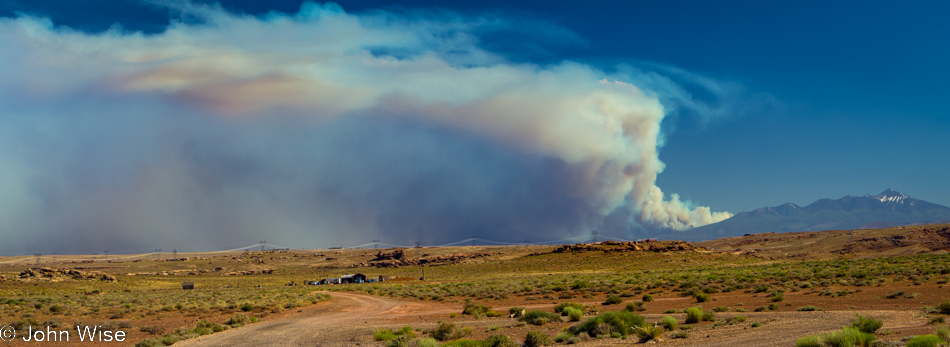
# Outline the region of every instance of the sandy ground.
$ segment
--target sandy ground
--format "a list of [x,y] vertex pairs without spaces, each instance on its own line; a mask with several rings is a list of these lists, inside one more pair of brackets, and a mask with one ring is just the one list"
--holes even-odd
[[[459,303],[443,303],[404,301],[381,297],[349,293],[332,292],[333,300],[310,307],[298,313],[220,333],[180,342],[175,346],[381,346],[385,344],[372,340],[373,332],[379,328],[396,328],[407,325],[417,328],[433,328],[438,320],[447,318],[450,313],[459,313]],[[748,318],[746,323],[713,328],[711,323],[695,324],[688,339],[672,339],[668,337],[661,343],[667,345],[737,346],[792,346],[798,338],[811,334],[834,331],[849,323],[854,317],[856,311],[848,310],[807,312],[786,311],[770,312],[725,312],[716,314],[720,321],[740,314]],[[900,335],[929,333],[933,326],[926,326],[926,319],[919,310],[860,310],[861,314],[881,319],[885,329],[903,333],[880,337],[884,339],[897,339]],[[471,327],[477,332],[475,338],[482,338],[488,334],[486,327],[494,325],[501,327],[496,333],[504,333],[519,341],[528,330],[540,330],[554,336],[566,323],[541,327],[523,326],[515,320],[506,317],[477,320],[466,317],[451,320],[457,324]],[[630,345],[637,341],[616,339],[585,339],[580,345],[601,346]],[[666,314],[643,314],[646,321],[657,321]],[[752,328],[750,322],[761,322],[761,327]],[[672,314],[681,322],[684,314]],[[550,307],[546,304],[538,307]]]

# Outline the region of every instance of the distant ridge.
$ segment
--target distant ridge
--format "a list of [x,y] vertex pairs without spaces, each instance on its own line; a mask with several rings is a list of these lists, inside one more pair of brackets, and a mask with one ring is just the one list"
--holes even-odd
[[781,232],[865,229],[912,225],[950,223],[950,207],[935,204],[914,198],[889,188],[878,195],[853,196],[849,195],[836,200],[828,199],[820,199],[805,207],[790,203],[772,207],[764,207],[751,211],[739,213],[728,219],[684,232],[667,234],[664,238],[691,241],[700,241],[765,232]]

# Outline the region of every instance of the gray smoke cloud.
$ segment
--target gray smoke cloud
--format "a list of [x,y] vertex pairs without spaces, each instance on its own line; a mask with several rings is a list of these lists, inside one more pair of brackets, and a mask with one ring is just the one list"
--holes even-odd
[[666,196],[654,182],[664,167],[657,154],[666,110],[659,100],[683,98],[637,87],[634,77],[568,61],[545,66],[507,62],[504,57],[481,48],[474,31],[500,19],[386,13],[348,14],[337,5],[304,3],[299,13],[258,17],[230,13],[217,7],[176,2],[166,4],[194,21],[173,23],[163,32],[150,35],[113,30],[95,35],[54,26],[48,19],[28,16],[0,20],[0,114],[4,115],[0,131],[0,253],[127,251],[147,251],[153,248],[220,249],[265,240],[291,247],[324,247],[366,242],[372,238],[410,243],[414,240],[453,240],[475,235],[485,238],[546,240],[582,235],[597,227],[621,236],[637,230],[682,230],[719,221],[732,215]]

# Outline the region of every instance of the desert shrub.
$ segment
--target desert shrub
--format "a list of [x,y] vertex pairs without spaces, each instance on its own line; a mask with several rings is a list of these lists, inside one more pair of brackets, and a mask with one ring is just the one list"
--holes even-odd
[[249,303],[245,303],[241,305],[240,308],[242,311],[247,312],[254,310],[255,306]]
[[560,322],[560,316],[557,314],[549,312],[537,310],[529,310],[531,311],[526,311],[523,317],[518,319],[529,324],[538,325],[543,325],[552,322]]
[[676,339],[680,339],[680,338],[684,339],[689,337],[689,333],[686,331],[684,331],[680,330],[682,331],[677,331],[672,333],[672,338]]
[[178,336],[172,335],[169,335],[162,337],[161,341],[163,345],[168,346],[172,345],[180,341],[180,337]]
[[930,319],[929,320],[927,324],[929,325],[932,324],[942,324],[946,322],[944,317],[934,317]]
[[720,306],[713,308],[713,311],[716,312],[727,312],[731,310],[729,307],[723,306]]
[[897,291],[887,294],[885,297],[888,299],[894,299],[904,295],[904,292],[902,291]]
[[573,335],[565,331],[558,334],[553,338],[553,341],[559,343],[566,342],[570,340],[573,336]]
[[811,335],[809,336],[803,337],[796,340],[796,347],[824,347],[823,341],[819,335]]
[[826,341],[833,347],[862,346],[870,346],[875,339],[875,337],[871,334],[861,332],[857,329],[851,328],[846,328],[838,332],[829,334]]
[[568,317],[570,322],[571,321],[579,321],[582,317],[584,312],[581,310],[571,307],[569,307],[562,311],[562,314],[566,314]]
[[463,314],[472,315],[476,317],[486,315],[491,309],[487,306],[482,304],[474,303],[469,298],[466,302],[463,308]]
[[397,337],[395,333],[390,329],[384,329],[386,328],[382,329],[377,329],[374,334],[374,340],[379,341],[388,341],[393,339]]
[[919,335],[909,340],[906,347],[936,347],[944,343],[945,341],[939,337],[935,335]]
[[645,311],[644,302],[640,301],[636,301],[638,302],[632,302],[627,304],[624,310],[628,311],[633,312]]
[[162,341],[156,338],[147,338],[135,344],[135,347],[161,347],[165,346]]
[[815,306],[811,305],[807,305],[807,306],[800,307],[796,310],[801,311],[820,311],[821,309]]
[[454,340],[471,335],[471,328],[458,328],[454,323],[442,321],[439,321],[437,326],[434,330],[430,331],[430,336],[439,341]]
[[944,300],[937,305],[936,308],[940,313],[946,314],[950,314],[950,300]]
[[249,320],[247,316],[243,314],[236,314],[232,316],[231,316],[229,320],[225,324],[231,325],[237,327],[248,323]]
[[550,338],[545,333],[538,331],[531,331],[527,333],[524,342],[524,347],[531,347],[546,346],[552,343]]
[[608,305],[619,304],[623,302],[622,298],[620,296],[613,294],[607,296],[607,298],[603,304],[604,305]]
[[519,347],[519,345],[508,338],[508,336],[498,334],[500,335],[493,335],[489,337],[484,340],[480,341],[479,347]]
[[707,293],[703,292],[698,292],[693,295],[697,302],[701,303],[709,301],[710,297],[711,296]]
[[670,331],[673,331],[677,329],[678,324],[675,318],[671,316],[666,316],[661,319],[660,324]]
[[782,292],[775,292],[770,295],[770,300],[773,302],[779,302],[784,300],[784,297]]
[[141,328],[140,326],[140,331],[149,333],[150,334],[155,335],[159,335],[163,333],[164,333],[165,329],[164,327],[156,326],[142,326]]
[[554,307],[554,312],[559,313],[561,313],[561,315],[566,315],[563,311],[567,308],[572,308],[583,311],[584,309],[584,305],[579,303],[573,302],[564,302],[559,304]]
[[873,333],[880,329],[883,324],[882,321],[869,317],[865,317],[857,313],[856,316],[851,326],[856,328],[862,332],[867,333]]
[[663,326],[655,326],[647,324],[648,325],[634,327],[633,331],[636,336],[644,343],[653,341],[654,342],[660,341],[662,336],[665,331]]
[[642,301],[645,302],[652,302],[654,301],[654,297],[650,294],[644,294],[642,298]]
[[[582,332],[586,332],[589,336],[594,337],[601,335],[609,335],[609,333],[615,331],[620,333],[624,336],[628,335],[632,333],[632,327],[643,325],[643,317],[632,313],[628,311],[610,311],[588,319],[570,328],[570,332],[576,335]],[[604,331],[608,329],[612,331]]]
[[756,328],[761,326],[761,323],[759,322],[753,322],[751,325],[751,327]]
[[949,343],[950,343],[950,329],[946,326],[940,326],[935,331],[937,336]]
[[422,338],[424,339],[419,339],[415,341],[416,343],[416,347],[440,347],[441,345],[437,340],[430,338]]
[[703,315],[703,311],[702,308],[697,306],[697,307],[686,308],[685,312],[687,316],[685,322],[685,323],[689,324],[701,322],[700,321]]
[[704,321],[715,321],[716,319],[714,312],[710,311],[705,311],[707,312],[703,312],[701,320]]
[[389,340],[386,343],[386,347],[409,347],[412,340],[412,337],[408,335],[402,335]]

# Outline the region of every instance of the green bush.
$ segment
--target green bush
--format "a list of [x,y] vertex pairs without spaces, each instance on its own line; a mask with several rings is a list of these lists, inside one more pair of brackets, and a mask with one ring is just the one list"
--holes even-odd
[[562,332],[554,336],[554,342],[560,343],[569,341],[573,336],[573,335],[567,332]]
[[944,343],[945,341],[939,337],[935,335],[919,335],[909,340],[906,347],[936,347]]
[[524,317],[521,317],[520,320],[525,322],[529,324],[538,325],[543,325],[552,322],[560,322],[560,316],[557,314],[549,312],[537,310],[530,310],[525,313]]
[[940,313],[946,314],[950,314],[950,300],[944,300],[937,305],[936,308]]
[[562,314],[566,314],[568,317],[570,322],[571,321],[580,321],[580,320],[583,316],[584,312],[581,310],[571,307],[566,307],[562,313]]
[[697,302],[701,303],[706,302],[710,300],[710,296],[708,293],[702,292],[698,292],[693,295]]
[[731,310],[729,307],[723,306],[720,306],[713,308],[713,311],[716,312],[727,312]]
[[454,323],[442,321],[439,321],[437,326],[434,330],[430,331],[430,335],[434,338],[439,341],[455,340],[467,336],[471,336],[471,328],[458,328]]
[[245,303],[241,305],[240,308],[242,311],[247,312],[254,310],[255,306],[249,303]]
[[531,331],[527,333],[524,342],[524,347],[532,347],[547,346],[551,344],[551,340],[545,333],[538,331]]
[[641,343],[660,341],[662,336],[665,331],[663,326],[655,326],[648,324],[647,325],[634,327],[633,331],[640,340]]
[[609,335],[610,332],[618,332],[625,336],[631,334],[633,327],[643,325],[643,317],[632,313],[628,311],[609,311],[594,317],[590,318],[572,327],[569,331],[576,335],[582,332],[586,332],[591,337],[596,337],[599,335]]
[[412,340],[412,337],[408,335],[404,335],[391,339],[386,342],[386,347],[409,347]]
[[420,339],[416,340],[416,347],[440,347],[441,345],[437,340],[430,338],[422,338],[424,339]]
[[640,301],[636,301],[638,302],[632,302],[627,304],[624,310],[634,312],[645,311],[644,302]]
[[510,340],[507,335],[493,335],[481,341],[479,347],[520,347],[518,344]]
[[882,321],[869,317],[865,317],[857,313],[856,316],[851,326],[856,328],[862,332],[867,333],[873,333],[882,327],[883,324]]
[[162,341],[156,338],[147,338],[135,344],[135,347],[161,347],[165,346]]
[[239,326],[246,324],[249,320],[247,316],[243,314],[236,314],[231,316],[229,320],[225,323],[236,327]]
[[666,316],[661,319],[660,324],[670,331],[673,331],[677,329],[678,324],[675,318],[671,316]]
[[811,335],[809,336],[803,337],[796,340],[796,347],[824,347],[823,341],[819,335]]
[[703,314],[702,308],[697,306],[698,307],[691,307],[684,310],[687,316],[685,322],[687,324],[697,323],[701,321]]
[[472,302],[469,298],[466,302],[463,308],[463,314],[471,315],[476,316],[483,316],[487,314],[492,309],[485,305],[480,304]]
[[856,328],[852,327],[846,327],[839,331],[823,335],[812,335],[801,338],[796,341],[796,346],[801,347],[868,347],[876,339],[872,334],[862,332]]
[[936,329],[936,335],[948,343],[950,343],[950,329],[946,326],[941,326]]
[[716,319],[714,312],[710,311],[705,311],[707,312],[703,312],[702,317],[702,321],[715,321]]
[[573,308],[579,310],[584,311],[584,305],[579,303],[573,302],[564,302],[559,304],[554,307],[554,312],[557,313],[561,313],[561,315],[566,315],[563,311],[567,308]]
[[603,304],[604,305],[608,305],[619,304],[623,302],[622,298],[619,296],[615,294],[609,294],[607,298]]
[[642,298],[642,301],[647,302],[652,302],[654,301],[654,297],[650,294],[644,294]]

